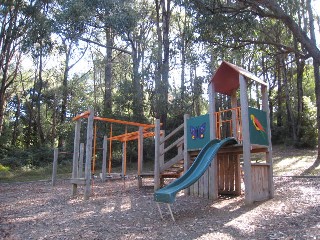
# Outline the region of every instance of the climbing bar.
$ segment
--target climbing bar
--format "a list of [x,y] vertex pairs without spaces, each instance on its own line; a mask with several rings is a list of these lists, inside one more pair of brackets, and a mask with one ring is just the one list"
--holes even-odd
[[122,120],[118,120],[109,118],[99,117],[94,117],[95,120],[98,120],[108,122],[123,124],[128,125],[140,127],[149,128],[153,128],[156,126],[153,124],[146,124],[134,122],[126,121]]
[[82,113],[73,118],[72,121],[75,121],[81,118],[89,118],[87,117],[91,114],[90,113],[89,111],[86,111]]

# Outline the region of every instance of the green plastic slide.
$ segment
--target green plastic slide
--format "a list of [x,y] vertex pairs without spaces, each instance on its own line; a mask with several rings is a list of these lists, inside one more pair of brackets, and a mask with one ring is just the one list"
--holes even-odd
[[226,145],[237,144],[237,141],[233,138],[226,138],[222,140],[216,139],[212,140],[205,145],[202,149],[197,157],[191,166],[184,175],[174,181],[165,187],[156,191],[154,194],[154,199],[156,202],[171,203],[175,201],[176,194],[180,191],[190,186],[196,182],[205,172],[207,170],[216,154],[218,153],[219,149]]

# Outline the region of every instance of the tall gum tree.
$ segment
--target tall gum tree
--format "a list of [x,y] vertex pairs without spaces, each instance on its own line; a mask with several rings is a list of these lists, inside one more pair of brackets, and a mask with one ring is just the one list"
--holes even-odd
[[3,131],[4,113],[7,99],[8,99],[7,91],[14,82],[17,76],[18,68],[20,65],[20,53],[19,55],[21,39],[24,34],[26,30],[26,22],[29,18],[27,16],[22,14],[26,6],[25,2],[22,0],[18,0],[16,1],[5,1],[1,3],[0,16],[0,73],[0,137]]
[[315,85],[315,89],[317,112],[318,144],[318,153],[316,163],[320,163],[320,87],[320,74],[319,70],[320,60],[320,51],[317,45],[314,33],[314,25],[313,14],[311,6],[311,0],[307,0],[307,8],[309,13],[310,35],[302,28],[299,25],[294,18],[293,18],[286,12],[284,8],[287,4],[279,5],[278,1],[272,0],[240,0],[232,2],[228,1],[212,1],[190,0],[199,11],[204,10],[209,10],[213,14],[218,11],[222,11],[227,14],[235,15],[240,12],[245,12],[250,13],[254,16],[258,16],[261,18],[267,18],[274,19],[283,23],[291,32],[294,38],[301,44],[301,48],[305,49],[305,52],[300,55],[305,54],[304,58],[306,59],[310,56],[313,60]]
[[167,116],[168,110],[168,102],[169,80],[169,71],[170,49],[170,42],[169,35],[170,29],[171,7],[171,0],[155,0],[156,14],[157,43],[157,60],[155,76],[155,95],[156,99],[153,107],[155,111],[155,116],[161,121],[163,129],[166,129]]
[[311,56],[313,60],[314,70],[315,85],[315,89],[317,112],[317,117],[318,139],[318,154],[316,162],[320,164],[320,105],[320,73],[319,69],[320,61],[320,51],[317,45],[315,35],[314,21],[313,14],[311,6],[311,0],[307,0],[307,7],[309,15],[310,32],[310,36],[305,32],[293,18],[289,16],[286,12],[276,1],[272,0],[238,0],[243,3],[247,5],[257,14],[262,17],[267,17],[277,19],[285,24],[291,31],[294,37],[299,41],[303,48],[305,48],[309,56]]

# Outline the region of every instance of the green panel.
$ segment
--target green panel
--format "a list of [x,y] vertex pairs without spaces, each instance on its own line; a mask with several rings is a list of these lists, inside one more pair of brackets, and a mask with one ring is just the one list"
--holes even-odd
[[194,150],[203,148],[209,141],[210,139],[210,127],[209,116],[208,114],[200,116],[191,118],[187,120],[187,149],[190,150]]
[[249,119],[250,142],[252,144],[266,145],[267,146],[269,145],[268,138],[268,132],[269,130],[267,126],[267,116],[266,112],[261,110],[249,107],[248,109]]

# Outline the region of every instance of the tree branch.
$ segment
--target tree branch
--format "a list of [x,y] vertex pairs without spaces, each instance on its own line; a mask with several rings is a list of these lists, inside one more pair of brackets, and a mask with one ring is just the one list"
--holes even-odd
[[120,48],[112,46],[108,46],[100,43],[96,41],[93,41],[93,40],[81,37],[80,36],[79,40],[89,43],[91,43],[104,48],[110,48],[124,53],[129,54],[130,54],[131,56],[132,52],[125,49]]

